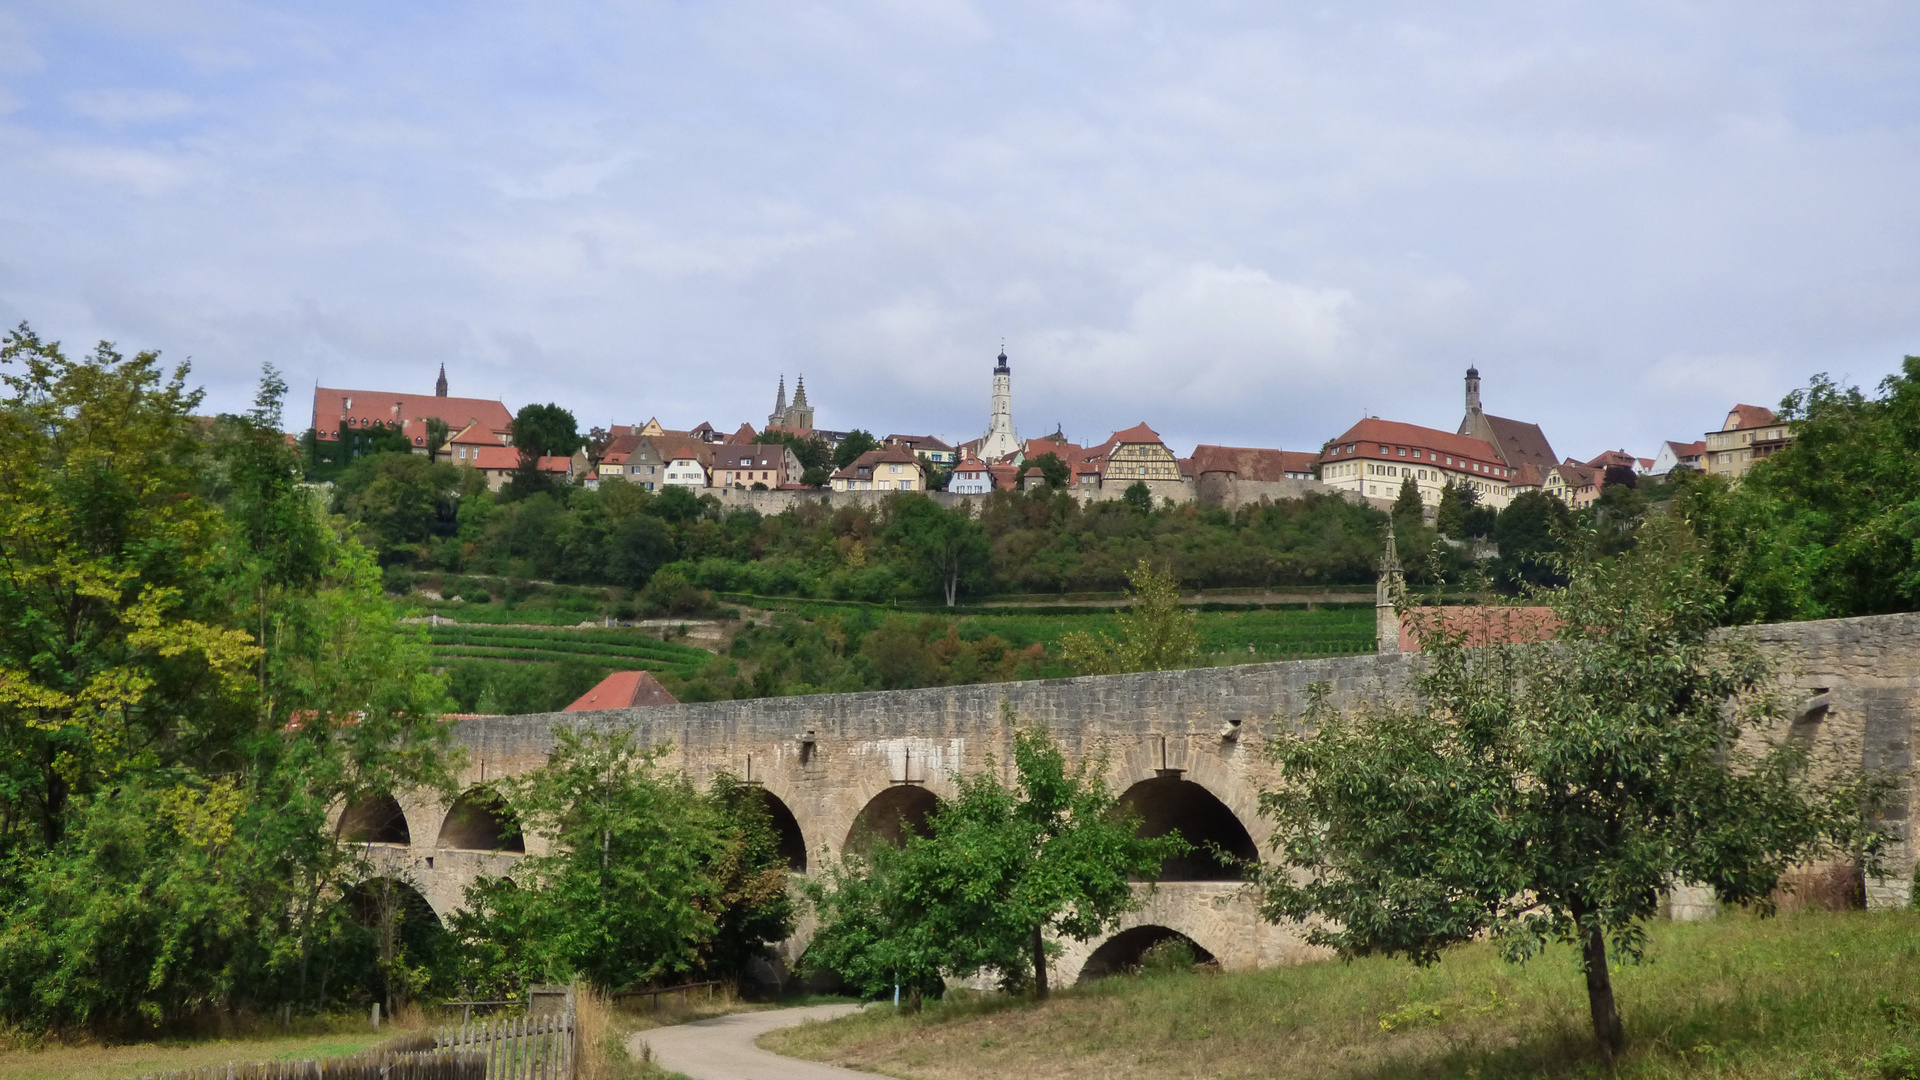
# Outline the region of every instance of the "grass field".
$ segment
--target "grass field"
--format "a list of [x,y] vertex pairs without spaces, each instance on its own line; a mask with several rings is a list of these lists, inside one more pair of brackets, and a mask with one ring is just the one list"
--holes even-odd
[[[1247,611],[1199,611],[1195,616],[1203,653],[1216,663],[1240,663],[1305,656],[1330,655],[1372,651],[1375,641],[1375,617],[1371,605],[1343,605],[1335,607],[1295,607]],[[1053,653],[1063,635],[1078,630],[1117,635],[1118,625],[1113,614],[1005,615],[969,615],[958,621],[963,638],[994,633],[1020,648],[1039,641]]]
[[0,1052],[0,1080],[118,1080],[154,1072],[249,1061],[319,1058],[353,1054],[369,1048],[398,1032],[388,1027],[377,1034],[367,1029],[365,1018],[358,1019],[359,1031],[344,1030],[312,1035],[291,1035],[251,1039],[142,1043],[123,1045],[55,1046],[37,1050]]
[[934,1005],[917,1018],[877,1009],[843,1020],[773,1033],[761,1040],[769,1049],[916,1080],[1201,1078],[1510,1080],[1609,1076],[1637,1080],[1897,1080],[1920,1077],[1920,912],[1807,912],[1763,920],[1741,914],[1706,923],[1653,925],[1650,963],[1618,967],[1613,978],[1631,1042],[1625,1058],[1610,1072],[1593,1057],[1584,990],[1570,950],[1560,946],[1522,968],[1504,964],[1491,944],[1461,948],[1424,972],[1398,960],[1331,961],[1248,973],[1120,977],[1064,992],[1039,1007],[990,996]]
[[539,629],[480,626],[438,626],[428,629],[436,657],[442,664],[464,658],[550,663],[566,659],[581,659],[614,669],[664,671],[687,677],[714,658],[712,653],[688,645],[665,641],[637,629]]

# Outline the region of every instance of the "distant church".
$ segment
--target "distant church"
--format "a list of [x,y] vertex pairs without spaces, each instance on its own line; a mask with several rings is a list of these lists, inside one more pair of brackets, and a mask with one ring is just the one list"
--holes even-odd
[[814,411],[808,402],[804,385],[804,375],[798,378],[792,402],[788,404],[783,375],[781,375],[774,411],[768,417],[766,427],[798,432],[811,431],[814,427]]

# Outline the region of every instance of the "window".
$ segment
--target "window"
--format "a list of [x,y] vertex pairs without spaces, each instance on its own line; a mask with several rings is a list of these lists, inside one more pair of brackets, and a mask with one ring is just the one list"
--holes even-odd
[[1346,452],[1350,454],[1356,452],[1356,446],[1353,444],[1349,444],[1346,449]]
[[1420,449],[1417,448],[1412,451],[1412,456],[1415,458],[1422,458],[1422,453]]
[[1380,445],[1379,450],[1382,455],[1390,455],[1390,448],[1384,445]]
[[752,465],[752,459],[748,458],[742,458],[739,463],[742,468]]

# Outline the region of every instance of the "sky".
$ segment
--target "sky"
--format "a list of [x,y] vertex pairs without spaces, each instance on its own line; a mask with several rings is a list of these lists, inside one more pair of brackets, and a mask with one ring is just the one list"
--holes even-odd
[[804,376],[819,427],[974,438],[987,427],[993,356],[1006,344],[1021,435],[1063,431],[1085,444],[1145,420],[1183,454],[1198,442],[1314,450],[1366,414],[1450,429],[1460,422],[1463,369],[1478,366],[1488,412],[1539,422],[1562,457],[1701,437],[1737,402],[1771,405],[1817,372],[1870,387],[1920,345],[1920,6],[1897,2],[1214,3],[724,0],[703,3],[9,2],[0,6],[0,315],[82,352],[100,339],[190,362],[212,411],[243,409],[265,363],[291,383],[288,427],[305,429],[313,386],[428,393],[443,362],[454,394],[565,405],[585,427],[658,418],[667,426],[764,424],[778,378]]

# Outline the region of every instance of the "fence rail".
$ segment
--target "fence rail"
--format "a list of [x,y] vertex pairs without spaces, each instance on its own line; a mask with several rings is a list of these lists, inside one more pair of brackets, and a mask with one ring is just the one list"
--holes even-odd
[[555,1014],[468,1023],[436,1033],[435,1040],[441,1050],[471,1054],[484,1062],[484,1071],[474,1076],[488,1080],[569,1080],[575,1074],[575,1014],[571,1008]]
[[683,1003],[689,1002],[691,991],[705,989],[707,998],[711,1000],[721,983],[716,981],[708,981],[685,984],[678,986],[653,989],[635,989],[617,992],[611,995],[615,1000],[637,997],[652,997],[653,1012],[659,1012],[661,996],[676,993],[680,994]]

